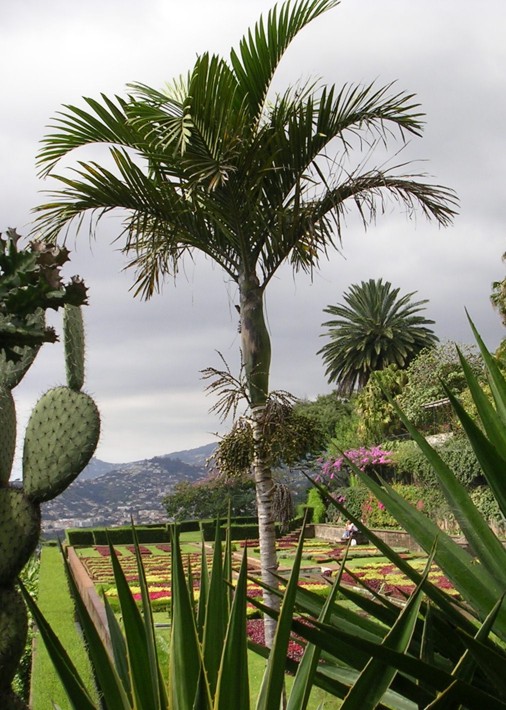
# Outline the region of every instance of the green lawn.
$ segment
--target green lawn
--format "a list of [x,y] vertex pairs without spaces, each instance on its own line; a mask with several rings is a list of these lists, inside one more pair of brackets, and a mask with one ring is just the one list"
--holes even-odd
[[[62,643],[89,690],[98,702],[94,688],[92,672],[82,639],[74,621],[74,606],[68,590],[67,582],[60,552],[57,547],[42,547],[39,585],[38,604],[46,618]],[[32,667],[31,710],[48,710],[55,703],[62,710],[72,710],[60,681],[53,667],[39,634],[35,636],[35,650]]]

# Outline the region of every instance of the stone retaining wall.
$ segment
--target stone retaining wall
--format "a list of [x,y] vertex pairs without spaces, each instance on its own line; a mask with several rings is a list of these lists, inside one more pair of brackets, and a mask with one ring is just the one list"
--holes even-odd
[[69,547],[67,550],[67,557],[72,575],[80,593],[80,595],[91,617],[101,639],[112,657],[112,648],[110,634],[104,605],[84,567],[73,548]]
[[[407,532],[400,530],[384,530],[373,530],[371,531],[391,547],[404,547],[409,550],[415,552],[423,552],[423,550],[417,542]],[[315,524],[315,537],[325,540],[334,541],[341,540],[344,528],[332,525],[319,524]],[[468,547],[466,541],[461,538],[454,538],[454,540],[464,548]]]

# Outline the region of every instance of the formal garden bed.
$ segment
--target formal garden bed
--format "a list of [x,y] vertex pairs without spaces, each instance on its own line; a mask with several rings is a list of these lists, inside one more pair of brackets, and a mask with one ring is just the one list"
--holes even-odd
[[[341,581],[345,584],[360,588],[365,584],[373,591],[401,598],[414,590],[414,584],[398,571],[396,567],[383,557],[378,549],[370,545],[358,546],[348,548],[346,568]],[[305,565],[301,569],[300,585],[323,595],[328,594],[330,580],[339,568],[346,546],[308,538],[304,541],[303,558]],[[168,610],[171,596],[171,565],[170,544],[165,543],[156,545],[144,545],[140,547],[153,609],[160,612]],[[98,592],[105,595],[114,610],[119,606],[108,546],[94,546],[75,550],[80,560]],[[134,548],[129,545],[114,547],[135,599],[140,601],[140,589]],[[191,542],[184,546],[183,564],[187,572],[191,569],[195,599],[198,599],[202,558],[199,544]],[[288,575],[296,550],[296,543],[280,544],[280,573]],[[432,565],[428,579],[451,595],[457,594],[452,586],[436,566]],[[398,552],[418,571],[424,570],[425,557],[399,548]],[[254,577],[259,573],[257,548],[251,547],[248,552],[250,574]],[[260,586],[250,581],[248,585],[248,596],[259,597],[262,593]],[[212,565],[212,549],[207,547],[206,561],[209,570]],[[258,615],[254,606],[249,604],[248,615],[253,617]]]

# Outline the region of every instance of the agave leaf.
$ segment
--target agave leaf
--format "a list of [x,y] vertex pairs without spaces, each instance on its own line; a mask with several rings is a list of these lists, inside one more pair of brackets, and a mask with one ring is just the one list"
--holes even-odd
[[227,597],[228,607],[227,614],[230,610],[233,602],[234,592],[232,584],[232,576],[233,572],[232,565],[232,550],[231,527],[231,500],[229,500],[227,516],[226,533],[224,558],[223,567],[223,577],[227,585],[228,595]]
[[[350,690],[342,705],[342,710],[361,710],[365,707],[375,708],[391,684],[397,672],[396,667],[386,664],[376,657],[370,660]],[[419,585],[413,593],[395,623],[382,642],[382,646],[391,648],[401,653],[406,653],[409,647],[419,612],[422,599],[422,590],[423,584],[427,578],[432,562],[432,557],[429,556],[425,570]]]
[[114,665],[130,703],[133,708],[133,700],[127,648],[124,636],[117,618],[113,611],[107,598],[104,593],[103,598],[112,646]]
[[[505,424],[500,417],[480,385],[477,378],[462,353],[458,350],[459,357],[463,371],[465,376],[466,382],[476,406],[477,412],[482,423],[487,436],[491,442],[504,457],[506,450],[506,437]],[[498,376],[503,376],[500,372]],[[454,395],[452,399],[456,399]]]
[[119,708],[131,708],[132,704],[128,690],[128,686],[123,686],[122,681],[109,655],[108,651],[98,633],[94,623],[89,614],[75,582],[67,559],[60,544],[60,549],[67,575],[68,584],[72,594],[80,624],[87,642],[87,650],[96,676],[99,689],[105,701],[109,703],[117,703]]
[[[499,574],[494,577],[484,565],[477,565],[471,556],[435,525],[432,521],[411,505],[386,484],[381,486],[350,462],[349,464],[367,487],[387,508],[405,530],[409,532],[428,554],[437,539],[435,559],[444,574],[448,576],[461,595],[474,606],[481,617],[485,618],[502,592],[501,580],[506,577],[506,566],[502,570],[497,562],[493,563]],[[417,582],[419,575],[400,557],[361,522],[355,519],[366,533],[371,542],[389,557],[404,574]],[[425,593],[438,604],[445,603],[445,594],[432,585],[426,585]],[[506,615],[502,611],[495,630],[506,638]],[[480,516],[464,490],[465,508],[469,502],[469,515],[473,520]],[[450,489],[455,481],[458,484],[455,488],[457,496],[464,488],[454,480],[453,474],[449,471]],[[486,538],[492,537],[494,542],[499,543],[487,526],[483,533]],[[496,551],[500,560],[505,558],[506,552],[502,547]],[[345,510],[338,502],[327,496],[327,499],[340,509]],[[455,499],[453,503],[454,508],[461,502]],[[482,519],[478,521],[480,530],[483,526]],[[424,439],[420,437],[427,447],[433,451]],[[486,550],[487,560],[491,555]],[[447,606],[448,611],[453,614],[452,610]],[[413,433],[419,436],[415,429]],[[483,544],[479,542],[480,549]]]
[[[311,692],[317,667],[320,659],[321,651],[318,647],[313,644],[308,644],[300,661],[288,701],[286,710],[304,710],[307,706]],[[328,622],[332,615],[332,611],[339,587],[349,547],[348,545],[338,574],[318,618],[322,622]]]
[[217,521],[212,565],[206,611],[205,624],[203,636],[203,651],[204,665],[210,688],[211,696],[214,697],[218,678],[220,663],[220,653],[216,649],[223,649],[226,632],[228,609],[228,587],[223,578],[222,547],[220,537],[220,520]]
[[187,710],[194,707],[194,701],[204,693],[205,703],[202,707],[211,706],[209,690],[205,683],[201,650],[197,632],[195,616],[185,577],[177,531],[173,531],[172,540],[172,615],[171,648],[169,666],[169,707],[173,710]]
[[[446,391],[453,407],[459,418],[475,453],[483,473],[495,497],[502,512],[506,516],[506,492],[503,479],[503,472],[506,468],[506,445],[502,448],[502,442],[494,443],[489,429],[486,436],[467,413],[458,400],[451,392]],[[485,425],[484,418],[486,418],[484,412],[480,409],[480,418]],[[506,428],[502,431],[506,437]]]
[[[478,574],[472,576],[476,579],[483,579],[485,586],[493,589],[493,601],[487,604],[485,616],[493,605],[506,584],[506,551],[472,501],[464,486],[456,478],[451,470],[425,439],[411,424],[402,412],[397,408],[398,414],[411,435],[432,466],[444,494],[468,541],[482,564]],[[446,562],[441,559],[442,548],[436,553],[436,560],[440,566],[454,581],[452,569],[447,569]],[[405,515],[399,518],[392,508],[388,508],[391,513],[406,530],[411,531],[405,524]],[[372,480],[360,471],[362,480],[371,489]],[[421,513],[410,506],[410,515],[414,518],[420,519]],[[392,506],[392,498],[399,499],[401,498],[389,489],[389,505]],[[427,550],[427,543],[424,544],[420,538],[414,535],[415,539]],[[440,532],[439,537],[440,544],[445,539],[450,539]],[[375,484],[375,491],[387,488],[387,486],[381,487]],[[432,522],[431,526],[434,532],[439,529]],[[400,513],[398,505],[396,509]]]
[[471,327],[479,348],[487,369],[487,375],[496,406],[498,416],[505,427],[506,425],[506,383],[503,375],[497,363],[488,350],[469,315],[467,314]]
[[286,588],[281,609],[279,613],[273,645],[270,653],[257,700],[256,710],[279,710],[283,693],[285,668],[296,596],[303,548],[304,526],[303,526],[292,569]]
[[493,708],[499,710],[506,710],[505,702],[470,684],[454,677],[442,669],[426,663],[419,659],[406,653],[400,653],[396,650],[343,632],[338,627],[328,627],[315,620],[310,627],[294,619],[293,624],[294,631],[309,642],[318,644],[328,653],[338,658],[341,653],[341,645],[343,641],[350,646],[361,650],[370,657],[377,658],[384,664],[388,664],[407,676],[424,682],[435,691],[443,691],[455,681],[458,698],[462,704],[466,701],[473,702],[475,707],[480,707],[479,703],[488,710]]
[[144,624],[141,614],[133,597],[128,583],[113,546],[109,543],[111,561],[123,622],[133,690],[134,702],[138,706],[142,701],[142,707],[147,710],[151,708],[155,710],[159,709],[159,698],[153,686],[151,672],[147,638]]
[[[325,664],[319,668],[315,678],[315,685],[330,693],[339,697],[344,698],[359,677],[360,671],[342,666]],[[415,685],[413,690],[417,691],[416,699],[410,699],[391,689],[387,690],[384,695],[381,707],[385,707],[394,710],[418,710],[419,707],[425,707],[431,699],[432,695],[422,693]]]
[[506,699],[506,677],[504,671],[506,664],[506,654],[503,648],[486,642],[498,612],[504,600],[502,595],[474,638],[467,636],[464,632],[457,630],[467,648],[466,653],[454,671],[454,675],[464,679],[473,673],[475,665],[479,665],[491,682],[497,694]]
[[[344,698],[351,686],[359,676],[360,671],[343,665],[333,664],[326,658],[326,662],[318,667],[314,679],[314,685],[335,697]],[[411,700],[392,690],[387,690],[384,698],[384,702],[388,708],[392,708],[396,710],[417,710],[420,703],[423,707],[429,702],[432,696],[424,692],[412,683],[413,691],[413,696],[417,700]],[[248,639],[248,645],[251,650],[263,658],[268,659],[269,649]],[[298,666],[297,662],[287,657],[286,670],[295,675]]]
[[214,705],[215,710],[222,708],[239,708],[243,710],[250,710],[247,647],[248,647],[246,630],[247,548],[244,548],[243,557],[231,608],[218,677]]
[[[71,660],[62,645],[57,636],[48,623],[34,600],[33,600],[21,581],[17,580],[24,599],[36,623],[52,662],[73,707],[85,710],[98,710]],[[127,708],[126,704],[118,707]]]
[[146,653],[149,666],[151,683],[154,697],[158,699],[158,706],[161,708],[166,708],[168,702],[167,693],[164,681],[162,677],[158,659],[158,655],[155,636],[153,615],[146,576],[139,545],[138,536],[132,519],[132,530],[141,595],[145,636],[146,640]]
[[205,623],[206,608],[208,599],[209,581],[209,574],[207,562],[207,558],[204,539],[202,535],[201,548],[201,569],[200,580],[199,599],[197,607],[197,614],[196,621],[199,639],[202,642]]
[[461,699],[461,695],[457,683],[455,682],[437,696],[435,700],[426,706],[425,710],[461,710],[462,706]]
[[[483,606],[483,619],[494,604],[500,593],[494,595],[490,590],[490,585],[495,589],[497,581],[478,567],[471,556],[442,531],[429,519],[395,493],[392,489],[385,485],[381,487],[355,467],[356,472],[377,498],[381,500],[398,521],[429,554],[437,538],[437,545],[435,559],[440,568],[452,581],[455,586],[464,597],[485,599]],[[420,580],[420,574],[405,560],[363,523],[349,512],[344,506],[329,496],[325,489],[316,482],[312,481],[326,500],[337,508],[353,522],[362,529],[370,541],[374,545],[387,557],[410,579],[417,585]],[[433,602],[444,609],[450,619],[473,634],[475,630],[474,626],[464,618],[454,603],[450,603],[447,595],[434,585],[426,583],[424,591]]]

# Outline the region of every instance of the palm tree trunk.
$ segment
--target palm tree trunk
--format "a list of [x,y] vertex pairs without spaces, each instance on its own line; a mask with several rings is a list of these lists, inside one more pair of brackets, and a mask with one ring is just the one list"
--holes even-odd
[[[267,399],[268,395],[271,352],[270,338],[265,322],[263,304],[263,293],[255,274],[243,276],[239,281],[241,316],[241,330],[242,352],[251,405],[251,417],[254,447],[253,470],[256,488],[257,509],[258,513],[261,569],[261,578],[265,583],[277,588],[278,584],[274,575],[278,567],[275,536],[275,524],[272,505],[274,488],[271,469],[266,453],[265,430],[264,424]],[[265,628],[265,641],[267,646],[272,646],[275,630],[275,622],[267,617],[264,622]],[[279,609],[279,598],[264,589],[264,603],[272,608]]]

